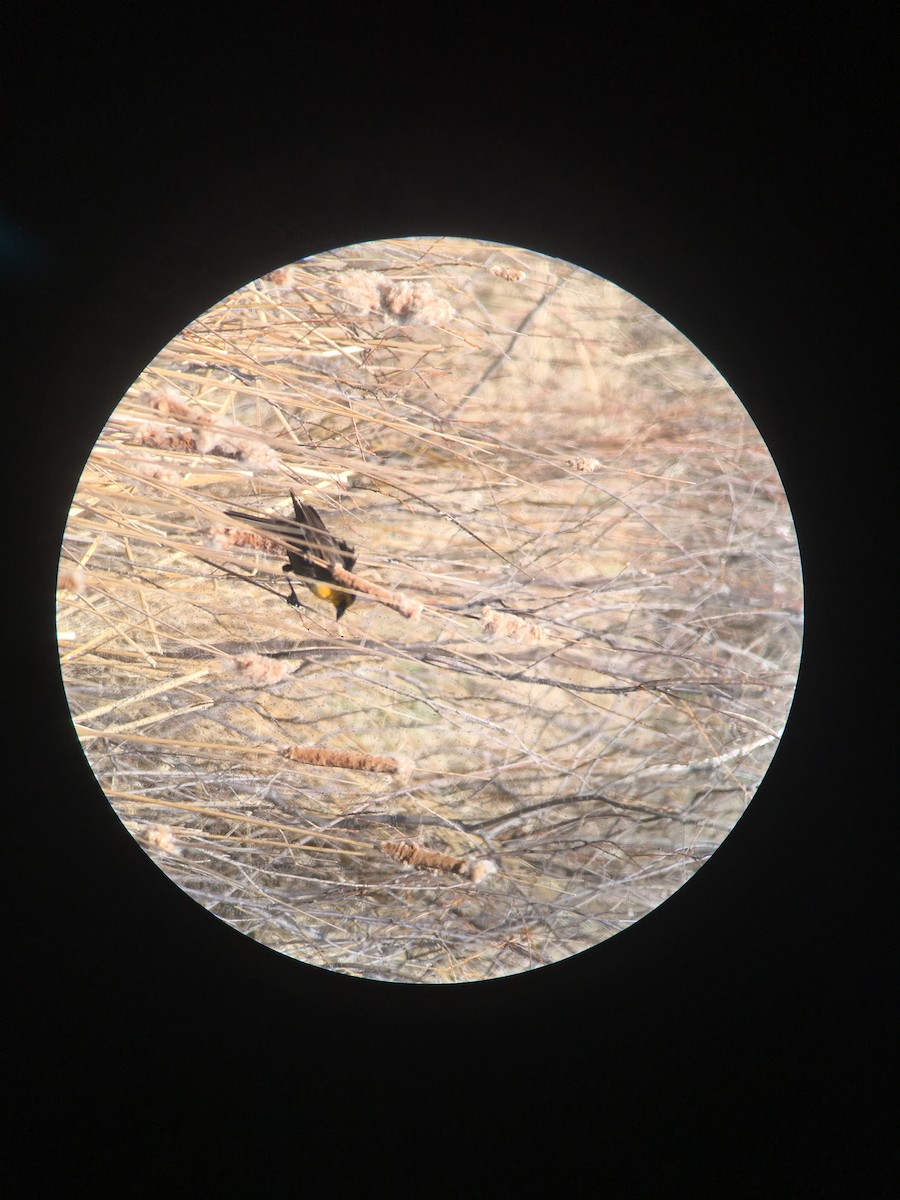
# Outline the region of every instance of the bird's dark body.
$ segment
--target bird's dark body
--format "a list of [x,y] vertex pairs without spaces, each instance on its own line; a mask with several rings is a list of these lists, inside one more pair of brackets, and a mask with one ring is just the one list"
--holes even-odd
[[[356,561],[355,551],[347,542],[330,534],[316,509],[298,500],[291,490],[295,518],[260,517],[227,510],[224,514],[253,524],[284,545],[289,562],[281,569],[299,576],[318,597],[333,604],[338,620],[356,598],[354,594],[341,588],[334,579],[334,567],[340,567],[351,572]],[[289,603],[299,604],[292,587]]]

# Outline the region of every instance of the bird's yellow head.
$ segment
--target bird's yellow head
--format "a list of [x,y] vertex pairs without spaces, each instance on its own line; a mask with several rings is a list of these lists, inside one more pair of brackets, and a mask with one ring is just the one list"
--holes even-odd
[[344,613],[356,600],[356,595],[343,589],[325,583],[317,582],[307,584],[317,597],[333,605],[336,611],[336,619],[340,619]]

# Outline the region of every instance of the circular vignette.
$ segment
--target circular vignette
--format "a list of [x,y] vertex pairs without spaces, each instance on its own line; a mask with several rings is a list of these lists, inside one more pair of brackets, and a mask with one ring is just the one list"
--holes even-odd
[[293,958],[356,976],[400,982],[462,982],[508,975],[569,957],[626,928],[669,896],[714,853],[752,797],[779,743],[795,687],[802,631],[801,567],[789,508],[772,459],[743,406],[713,366],[663,318],[605,279],[529,250],[455,238],[408,238],[348,247],[287,266],[247,285],[198,318],[155,357],[114,410],[85,467],[71,507],[60,559],[58,625],[63,679],[81,745],[112,806],[138,843],[184,891],[239,931]]

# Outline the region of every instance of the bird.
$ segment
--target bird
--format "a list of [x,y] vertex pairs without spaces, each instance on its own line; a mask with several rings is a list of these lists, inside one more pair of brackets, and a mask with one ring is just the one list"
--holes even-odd
[[[334,607],[336,619],[340,619],[344,613],[356,601],[356,595],[339,586],[334,577],[334,567],[341,567],[348,572],[352,570],[357,558],[354,548],[345,541],[330,534],[316,509],[312,505],[301,503],[291,489],[294,519],[250,515],[231,510],[225,510],[226,516],[252,523],[285,544],[288,560],[281,569],[299,576],[314,594]],[[289,579],[290,594],[286,599],[291,606],[299,608],[300,602]]]

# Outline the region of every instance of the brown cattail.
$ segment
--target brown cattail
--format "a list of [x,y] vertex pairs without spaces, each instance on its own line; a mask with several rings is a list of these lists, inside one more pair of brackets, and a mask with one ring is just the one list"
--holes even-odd
[[57,589],[78,592],[85,590],[87,575],[81,567],[73,565],[65,565],[60,568],[57,580]]
[[145,404],[162,415],[175,418],[190,419],[194,412],[181,398],[177,391],[173,388],[164,388],[146,397]]
[[408,867],[448,874],[456,874],[469,878],[477,884],[496,871],[496,865],[486,859],[475,861],[449,855],[423,847],[415,842],[406,840],[399,842],[385,842],[380,845],[383,852]]
[[547,631],[540,626],[511,614],[502,613],[485,606],[482,610],[480,619],[482,627],[487,633],[520,642],[537,643],[544,641],[548,636]]
[[374,755],[353,751],[330,750],[326,748],[291,746],[280,751],[281,755],[290,761],[310,765],[332,767],[378,773],[397,774],[401,768],[398,760],[391,757]]
[[231,669],[250,685],[258,687],[265,687],[279,683],[292,672],[293,668],[291,664],[286,661],[270,658],[253,652],[234,657],[230,662]]
[[159,425],[151,423],[144,423],[138,427],[137,438],[137,445],[165,451],[179,451],[193,453],[197,453],[197,443],[194,435],[190,430],[170,431]]
[[348,306],[361,313],[377,313],[389,317],[397,324],[439,325],[453,317],[454,309],[449,302],[437,295],[433,286],[425,281],[395,280],[381,273],[358,270],[349,270],[340,273],[337,278],[342,290],[342,298]]
[[165,853],[180,856],[182,851],[176,840],[171,827],[167,825],[155,825],[147,831],[146,838],[149,845]]
[[335,581],[348,589],[370,597],[399,613],[408,619],[416,620],[421,616],[423,609],[422,603],[408,597],[402,593],[392,592],[358,576],[336,564],[331,570]]

